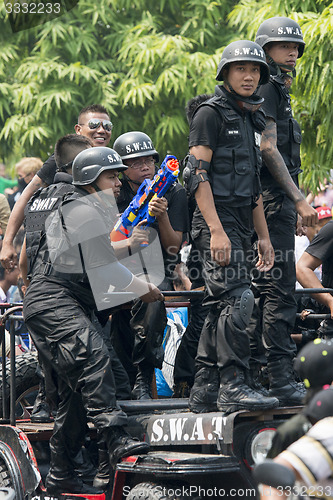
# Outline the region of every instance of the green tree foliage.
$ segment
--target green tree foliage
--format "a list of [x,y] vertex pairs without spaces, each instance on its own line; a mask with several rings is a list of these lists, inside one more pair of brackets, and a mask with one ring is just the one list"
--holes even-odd
[[3,9],[1,14],[4,29],[0,34],[2,50],[0,54],[0,78],[1,84],[0,109],[1,131],[0,135],[1,157],[7,162],[14,162],[23,155],[36,155],[46,159],[58,137],[73,130],[79,109],[89,104],[100,103],[106,106],[114,123],[114,137],[129,130],[143,130],[151,135],[162,156],[168,151],[182,157],[186,155],[188,129],[184,108],[188,99],[200,92],[213,92],[216,67],[223,47],[227,44],[231,34],[227,27],[226,18],[232,7],[232,0],[217,1],[197,0],[172,0],[157,2],[146,0],[102,0],[98,2],[80,0],[77,6],[66,14],[43,25],[13,34]]
[[332,5],[325,0],[218,0],[162,0],[155,2],[148,0],[79,0],[78,5],[64,15],[45,24],[21,31],[13,34],[4,7],[0,7],[0,21],[2,28],[0,35],[0,158],[10,165],[24,155],[47,157],[58,137],[73,130],[78,111],[87,104],[100,103],[106,106],[115,125],[113,137],[130,130],[143,130],[151,136],[162,157],[168,151],[182,158],[187,152],[188,128],[184,108],[188,99],[199,93],[210,93],[214,90],[216,69],[224,46],[238,38],[253,38],[261,21],[274,15],[289,15],[301,24],[307,44],[305,53],[298,65],[298,77],[293,89],[294,108],[304,131],[302,148],[305,183],[312,186],[331,168],[333,152],[329,132],[332,114]]

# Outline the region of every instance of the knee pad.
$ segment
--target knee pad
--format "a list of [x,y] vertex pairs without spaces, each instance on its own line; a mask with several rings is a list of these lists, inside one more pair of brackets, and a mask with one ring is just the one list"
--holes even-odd
[[250,289],[245,289],[240,298],[236,300],[232,310],[231,320],[238,329],[243,330],[248,326],[252,315],[254,304],[254,295]]

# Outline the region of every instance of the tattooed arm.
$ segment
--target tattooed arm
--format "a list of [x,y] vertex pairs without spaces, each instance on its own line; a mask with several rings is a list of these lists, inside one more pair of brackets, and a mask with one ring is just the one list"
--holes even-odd
[[263,159],[271,175],[286,194],[295,204],[296,209],[302,220],[302,225],[307,226],[314,226],[317,222],[317,213],[307,202],[305,198],[293,181],[282,157],[277,147],[277,132],[275,120],[267,118],[266,123],[266,127],[262,135],[261,148]]

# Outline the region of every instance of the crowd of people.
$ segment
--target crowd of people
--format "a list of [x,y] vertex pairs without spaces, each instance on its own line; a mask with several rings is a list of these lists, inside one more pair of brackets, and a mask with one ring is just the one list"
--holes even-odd
[[[292,336],[298,309],[294,294],[296,279],[305,288],[333,288],[332,208],[321,199],[321,206],[314,205],[318,197],[306,198],[299,188],[301,130],[292,112],[290,92],[297,62],[306,47],[299,24],[290,18],[274,17],[261,23],[255,41],[238,40],[225,47],[217,71],[215,93],[195,97],[185,106],[189,127],[189,151],[182,163],[184,185],[176,180],[163,197],[153,197],[149,202],[149,215],[155,219],[148,229],[144,222],[135,227],[129,239],[110,241],[110,231],[136,195],[141,184],[153,180],[160,157],[151,137],[142,131],[129,131],[116,138],[110,147],[113,126],[106,108],[96,103],[80,110],[74,134],[63,135],[56,143],[54,153],[43,164],[39,158],[23,158],[16,166],[18,186],[2,181],[3,199],[11,207],[1,212],[2,248],[0,257],[6,278],[20,273],[25,284],[24,319],[36,348],[46,384],[41,387],[34,420],[50,419],[50,411],[54,410],[54,431],[50,441],[51,465],[46,482],[48,492],[95,493],[109,485],[109,470],[124,456],[147,453],[149,445],[134,438],[126,431],[127,417],[117,401],[124,399],[152,400],[155,369],[162,369],[164,354],[163,341],[167,320],[163,291],[174,290],[177,275],[183,289],[204,289],[205,295],[191,301],[189,323],[175,343],[173,380],[174,397],[188,397],[191,412],[258,410],[303,405],[307,387],[293,368],[297,347]],[[99,435],[99,467],[92,486],[85,485],[77,472],[77,458],[87,431],[87,421],[93,422]],[[313,295],[333,319],[333,296],[327,292]],[[295,231],[308,237],[306,248],[295,265]],[[323,321],[317,335],[322,339],[332,336],[332,318]],[[18,257],[14,241],[23,223],[24,240]],[[185,270],[181,260],[181,249],[190,244]],[[262,366],[267,368],[268,386],[262,385]],[[9,300],[4,286],[2,300]],[[128,302],[128,308],[117,307]]]

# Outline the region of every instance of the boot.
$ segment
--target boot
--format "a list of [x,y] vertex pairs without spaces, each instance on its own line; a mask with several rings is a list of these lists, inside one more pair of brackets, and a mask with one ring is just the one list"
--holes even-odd
[[189,402],[189,407],[192,412],[198,413],[217,411],[217,407],[216,403],[217,399],[219,384],[219,374],[216,367],[201,366],[197,372],[195,377],[195,381],[190,393]]
[[143,367],[139,365],[137,374],[134,386],[132,391],[132,395],[133,399],[140,400],[148,400],[152,399],[152,384],[154,372],[154,367],[149,365]]
[[277,398],[273,397],[266,397],[249,387],[245,382],[245,372],[239,367],[235,366],[231,366],[221,371],[220,386],[217,402],[218,409],[224,413],[229,413],[241,410],[248,410],[250,411],[272,409],[277,407],[279,403]]
[[304,404],[304,398],[306,394],[306,390],[303,383],[297,382],[295,379],[295,374],[293,370],[292,359],[286,356],[287,357],[277,358],[267,362],[270,386],[269,394],[278,398],[281,406],[298,406]]
[[52,421],[52,418],[50,416],[50,407],[46,401],[45,386],[44,381],[41,381],[39,385],[39,390],[35,400],[33,408],[31,414],[31,422],[36,423],[47,423]]
[[72,460],[75,473],[79,479],[81,479],[84,483],[89,484],[93,484],[94,479],[96,472],[96,468],[91,461],[90,456],[87,449],[83,446],[76,456]]
[[108,449],[110,465],[114,467],[118,461],[122,458],[127,457],[131,455],[144,454],[148,453],[149,449],[149,443],[139,441],[137,438],[133,438],[122,426],[114,426],[104,430],[103,435],[106,441]]
[[30,418],[32,423],[48,423],[52,421],[52,419],[50,415],[50,410],[49,405],[45,402],[37,402],[37,398],[36,400]]
[[81,479],[76,476],[73,470],[66,470],[66,473],[63,469],[52,466],[46,478],[45,485],[46,489],[49,494],[58,496],[62,493],[81,494],[89,494],[93,495],[102,494],[102,490],[100,490],[84,483]]
[[260,380],[261,366],[259,363],[250,363],[250,369],[246,371],[245,378],[246,384],[257,392],[266,397],[270,397],[269,392],[262,384]]
[[100,442],[98,449],[98,470],[93,482],[93,487],[104,490],[107,489],[110,482],[110,473],[109,456],[105,442]]

